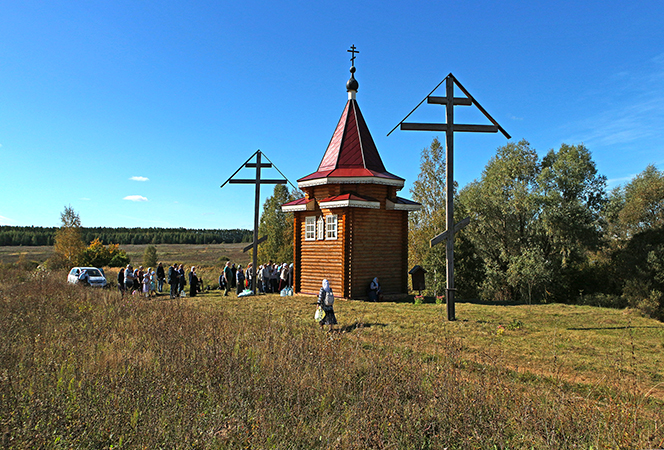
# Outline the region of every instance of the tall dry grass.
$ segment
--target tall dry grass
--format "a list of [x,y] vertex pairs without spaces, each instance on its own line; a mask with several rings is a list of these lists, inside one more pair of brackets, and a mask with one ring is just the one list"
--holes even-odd
[[625,394],[581,395],[558,382],[529,380],[481,361],[469,365],[460,341],[442,335],[437,350],[396,347],[371,336],[359,323],[340,334],[321,333],[316,326],[289,320],[287,315],[253,313],[249,318],[221,302],[201,306],[187,300],[151,300],[65,285],[63,275],[38,274],[0,268],[0,443],[3,448],[325,448],[355,449],[379,448],[504,448],[652,448],[664,446],[663,415],[643,406],[638,398]]

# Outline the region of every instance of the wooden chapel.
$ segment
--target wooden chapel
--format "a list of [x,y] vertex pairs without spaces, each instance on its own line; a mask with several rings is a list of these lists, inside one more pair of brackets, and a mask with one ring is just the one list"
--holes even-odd
[[294,292],[317,295],[324,279],[328,279],[336,296],[358,299],[367,297],[367,290],[374,277],[378,277],[385,296],[406,295],[408,288],[408,212],[419,210],[422,205],[395,195],[404,187],[404,180],[386,170],[356,100],[359,84],[354,77],[355,69],[354,62],[356,50],[353,45],[351,76],[346,84],[348,100],[317,171],[298,180],[298,186],[304,193],[305,197],[282,205],[283,212],[294,212]]

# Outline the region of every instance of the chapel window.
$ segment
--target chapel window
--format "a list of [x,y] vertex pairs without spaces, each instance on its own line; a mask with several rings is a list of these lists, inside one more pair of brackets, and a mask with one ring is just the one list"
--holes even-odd
[[337,215],[329,215],[327,216],[326,217],[326,239],[337,239]]
[[316,218],[315,216],[305,217],[305,240],[315,240],[316,238]]

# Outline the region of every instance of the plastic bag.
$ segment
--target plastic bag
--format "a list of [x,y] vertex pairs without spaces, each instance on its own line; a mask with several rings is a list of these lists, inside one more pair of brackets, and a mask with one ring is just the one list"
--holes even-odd
[[325,315],[325,313],[321,306],[318,306],[318,307],[316,310],[314,317],[315,321],[319,322],[324,319]]
[[293,289],[290,287],[286,287],[280,291],[280,296],[284,297],[285,296],[293,296]]

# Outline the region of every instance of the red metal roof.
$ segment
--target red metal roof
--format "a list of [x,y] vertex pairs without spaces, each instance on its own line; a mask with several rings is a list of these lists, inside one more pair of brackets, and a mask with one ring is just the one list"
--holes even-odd
[[368,128],[355,99],[349,99],[346,105],[325,153],[317,171],[299,180],[301,182],[324,178],[360,178],[371,177],[399,182],[403,185],[403,179],[387,172],[384,166]]
[[370,202],[377,202],[378,200],[374,198],[366,196],[360,196],[356,194],[347,193],[336,196],[330,197],[323,199],[319,200],[319,203],[331,202],[336,201],[350,200]]
[[307,199],[303,197],[302,198],[296,199],[286,203],[281,206],[294,206],[299,205],[306,204],[311,201],[313,201],[311,199]]

